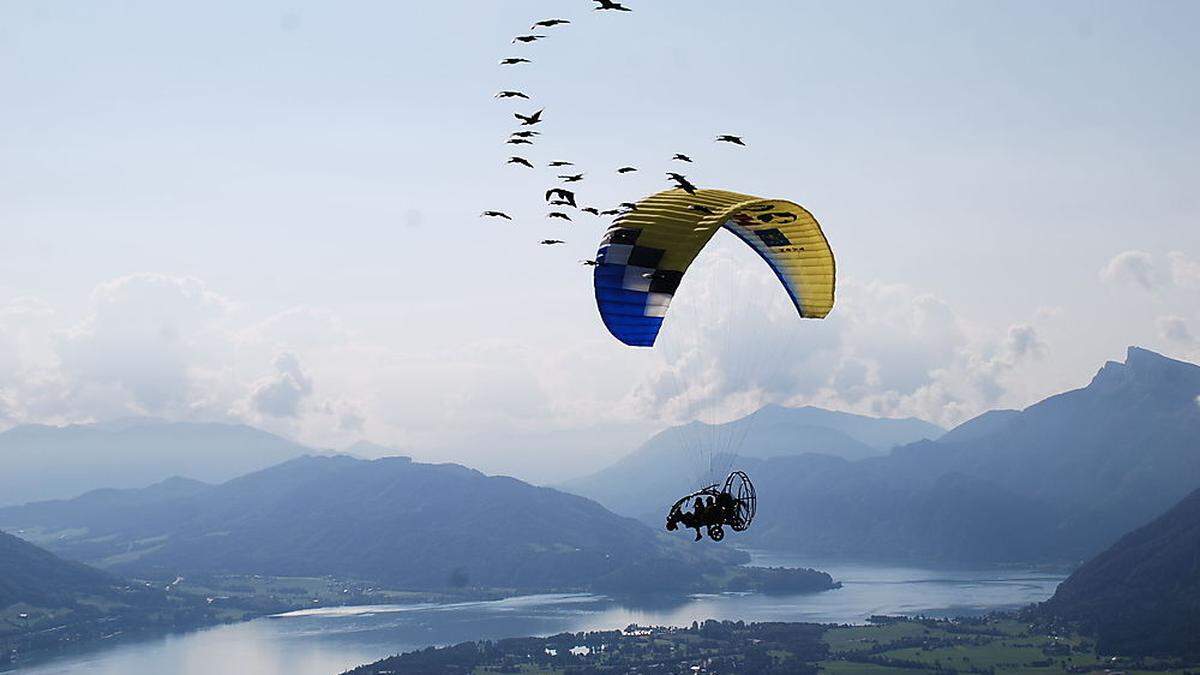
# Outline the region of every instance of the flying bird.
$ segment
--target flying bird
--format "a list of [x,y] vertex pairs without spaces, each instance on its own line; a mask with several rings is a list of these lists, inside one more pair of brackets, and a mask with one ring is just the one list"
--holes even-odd
[[594,11],[609,10],[623,11],[628,12],[632,11],[631,9],[613,0],[593,0],[598,6],[594,8]]
[[560,179],[567,183],[579,182],[583,180],[585,174],[581,173],[580,174],[568,175],[562,175],[556,176]]
[[510,134],[511,137],[518,138],[528,138],[540,135],[540,132],[532,130],[524,130],[522,131],[515,131]]
[[529,43],[533,42],[537,40],[543,39],[547,36],[541,35],[521,35],[523,36],[518,36],[513,39],[512,43],[515,44],[518,42],[525,43]]
[[597,216],[601,214],[598,209],[594,207],[585,207],[579,210]]
[[500,211],[489,210],[481,213],[480,217],[495,217],[502,218],[506,220],[513,220],[510,216],[505,213]]
[[522,126],[528,126],[537,124],[541,122],[541,116],[545,109],[541,109],[530,115],[522,115],[518,113],[514,113],[514,117],[522,121]]
[[524,58],[511,57],[503,59],[499,63],[502,65],[514,65],[524,63],[532,63],[532,61],[528,59]]
[[566,242],[562,240],[552,239],[544,239],[539,242],[540,244],[545,245],[549,245],[562,244]]
[[522,92],[510,90],[505,90],[498,92],[494,97],[500,99],[509,98],[514,98],[529,99],[530,97]]
[[694,161],[688,156],[680,153],[676,153],[672,159],[674,160],[686,162],[690,163]]
[[629,166],[625,166],[618,169],[616,173],[623,174],[637,171],[636,167]]
[[620,215],[621,211],[620,209],[611,209],[607,210],[600,211],[599,215],[604,216],[611,216]]
[[587,266],[597,266],[600,264],[597,260],[588,259],[586,260],[581,260],[579,261],[582,265]]
[[726,142],[741,146],[747,145],[741,137],[727,134],[718,136],[715,140],[717,142]]
[[627,202],[619,204],[618,206],[628,211],[636,211],[638,206],[634,203]]
[[554,18],[552,19],[543,20],[533,24],[530,28],[530,30],[535,30],[540,27],[553,27],[559,25],[572,23],[569,20]]
[[575,198],[575,193],[567,189],[555,187],[546,191],[545,196],[546,201],[549,201],[553,198],[561,199],[571,206],[573,207],[577,206]]
[[566,214],[557,211],[547,213],[547,218],[554,218],[563,219],[569,221],[573,220]]
[[683,175],[676,173],[667,173],[669,179],[675,182],[677,186],[689,194],[695,194],[697,188]]
[[703,213],[707,215],[713,215],[715,212],[709,207],[697,204],[689,205],[689,209],[697,211]]
[[554,167],[573,166],[573,163],[568,161],[552,161],[548,163],[548,167]]
[[506,143],[509,144],[519,145],[520,144],[532,144],[532,142],[526,138],[522,137],[515,137],[507,140]]
[[525,166],[529,168],[534,168],[532,163],[525,159],[521,157],[516,156],[512,156],[507,160],[506,164],[519,164]]

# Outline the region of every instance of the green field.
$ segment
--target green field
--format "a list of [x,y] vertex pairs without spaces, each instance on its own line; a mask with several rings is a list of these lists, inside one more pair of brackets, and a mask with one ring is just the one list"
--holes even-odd
[[900,620],[879,625],[832,628],[825,632],[824,640],[830,648],[830,658],[819,664],[824,673],[918,673],[922,672],[1025,673],[1101,672],[1108,670],[1126,672],[1186,673],[1183,669],[1167,669],[1167,664],[1150,659],[1136,660],[1096,656],[1093,643],[1077,635],[1045,635],[1014,619],[996,618],[980,621]]

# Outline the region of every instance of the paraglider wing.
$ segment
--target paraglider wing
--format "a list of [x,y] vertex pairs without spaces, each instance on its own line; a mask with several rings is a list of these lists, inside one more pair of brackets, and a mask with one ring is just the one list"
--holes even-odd
[[692,194],[676,189],[649,196],[616,220],[601,242],[594,274],[595,295],[602,320],[613,335],[626,345],[650,347],[654,344],[671,301],[689,265],[722,226],[753,248],[775,272],[802,318],[824,318],[834,306],[835,264],[833,253],[816,220],[805,208],[787,200],[770,200],[721,190],[701,189]]

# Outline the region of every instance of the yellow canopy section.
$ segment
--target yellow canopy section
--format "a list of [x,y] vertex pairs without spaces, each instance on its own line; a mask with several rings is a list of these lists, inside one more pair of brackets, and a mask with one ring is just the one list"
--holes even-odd
[[619,217],[606,233],[598,253],[594,279],[598,307],[605,324],[617,339],[634,346],[652,346],[671,300],[687,268],[721,226],[730,230],[750,246],[770,265],[790,295],[801,318],[824,318],[834,305],[836,269],[833,253],[817,221],[806,209],[788,200],[762,198],[720,190],[702,189],[690,194],[679,188],[653,195],[637,203],[635,209]]

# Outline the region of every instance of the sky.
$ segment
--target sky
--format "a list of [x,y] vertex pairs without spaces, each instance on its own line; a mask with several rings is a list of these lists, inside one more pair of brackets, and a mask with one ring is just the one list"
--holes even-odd
[[[409,3],[0,1],[0,429],[27,423],[68,424],[135,416],[248,423],[323,448],[343,448],[363,438],[427,460],[452,461],[545,483],[600,468],[667,424],[731,419],[766,403],[812,405],[888,417],[914,416],[948,427],[994,407],[1024,407],[1050,394],[1084,385],[1102,364],[1135,345],[1200,362],[1200,44],[1194,38],[1200,6],[1189,2],[856,2],[627,0],[631,13],[593,12],[586,0]],[[571,160],[586,174],[579,195],[604,209],[664,189],[675,151],[694,156],[686,172],[699,185],[797,201],[820,220],[838,259],[838,304],[826,321],[800,321],[765,265],[732,237],[714,239],[682,284],[656,349],[628,349],[609,336],[596,315],[588,267],[606,222],[580,213],[570,225],[545,220],[541,192],[556,182],[545,161]],[[522,113],[546,108],[537,145],[503,144]],[[536,19],[570,18],[533,45],[511,45]],[[712,143],[721,132],[744,135],[746,149]],[[535,171],[503,163],[518,151],[540,164]],[[528,91],[533,101],[496,101],[496,90]],[[479,218],[485,208],[507,211],[514,223]],[[530,57],[532,64],[501,67],[507,56]],[[547,236],[568,241],[557,248],[536,245]]]

